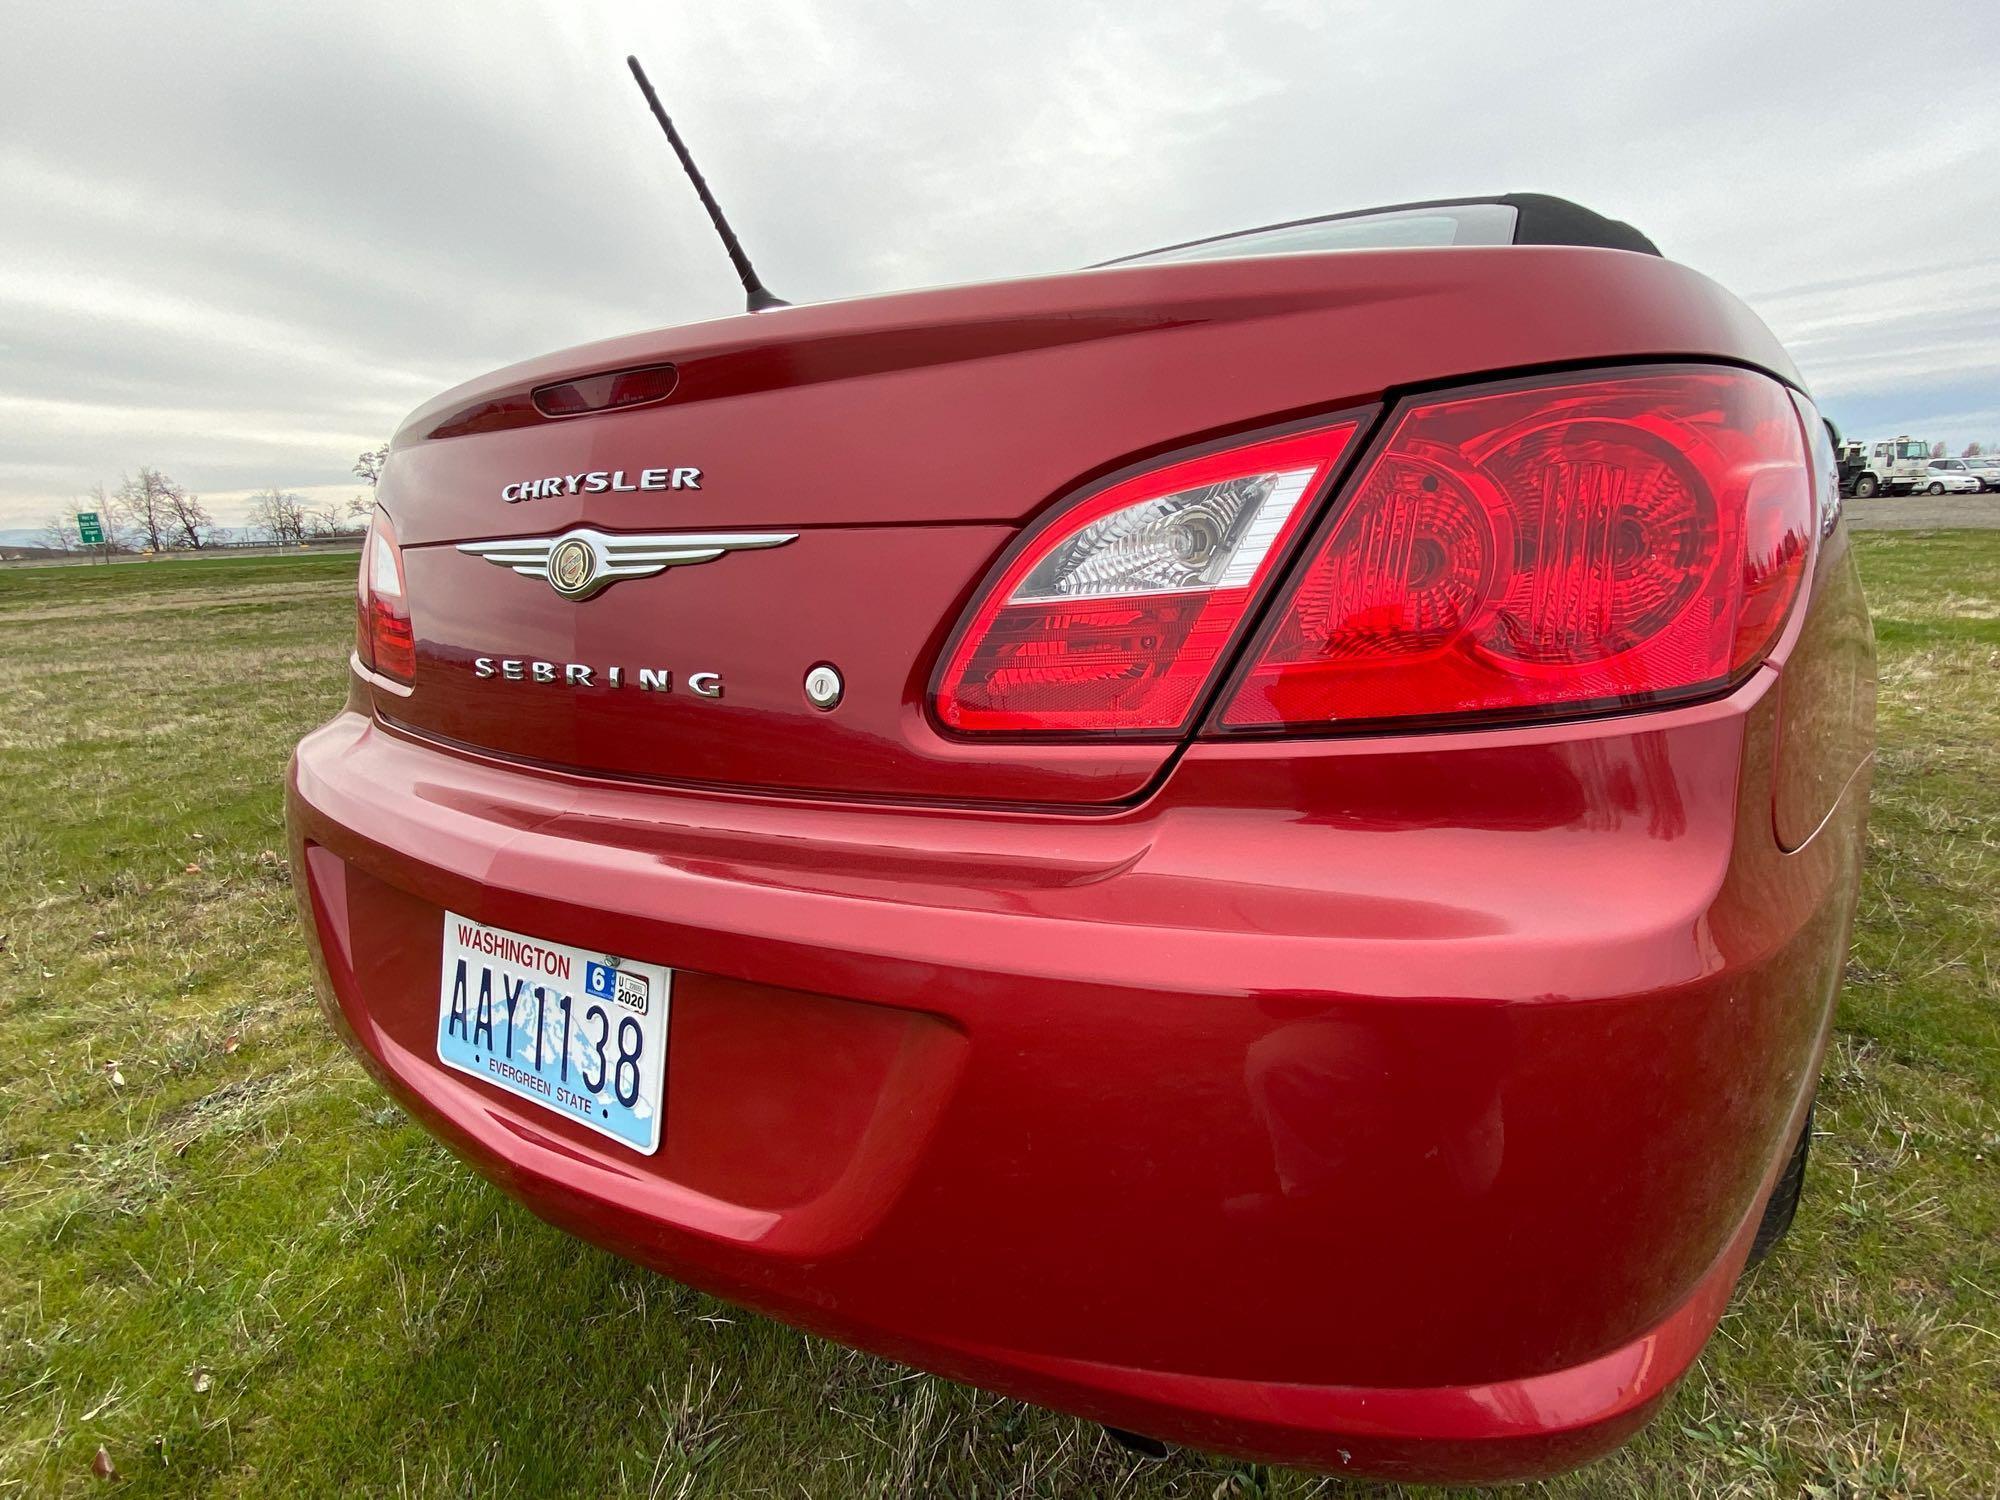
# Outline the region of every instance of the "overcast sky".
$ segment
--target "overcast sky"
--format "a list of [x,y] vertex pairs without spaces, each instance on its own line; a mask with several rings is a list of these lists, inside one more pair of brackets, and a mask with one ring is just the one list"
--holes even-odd
[[2000,440],[2000,4],[1674,3],[1252,4],[811,0],[672,6],[574,0],[288,4],[228,0],[176,5],[0,2],[0,528],[37,524],[87,486],[152,463],[205,494],[225,522],[268,484],[344,499],[353,458],[435,391],[500,364],[592,338],[737,310],[729,267],[621,66],[639,51],[767,280],[792,301],[1055,270],[1207,233],[1388,201],[1523,189],[1566,195],[1633,224],[1749,301],[1788,344],[1829,413],[1853,434]]

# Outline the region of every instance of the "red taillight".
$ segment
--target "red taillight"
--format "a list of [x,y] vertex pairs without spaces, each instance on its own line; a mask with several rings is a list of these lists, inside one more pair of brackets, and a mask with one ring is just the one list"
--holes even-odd
[[363,664],[380,674],[407,684],[414,680],[415,647],[400,552],[394,528],[384,510],[376,508],[363,547],[358,584],[357,653]]
[[1667,701],[1722,687],[1763,659],[1785,621],[1809,558],[1814,515],[1799,417],[1784,388],[1748,371],[1678,369],[1555,379],[1408,406],[1372,465],[1352,484],[1328,534],[1273,613],[1225,701],[1220,725],[1235,730],[1542,716]]
[[1349,420],[1170,464],[1117,482],[1058,512],[1024,544],[976,604],[940,675],[934,706],[943,725],[964,732],[1170,732],[1183,728],[1318,489],[1355,431]]

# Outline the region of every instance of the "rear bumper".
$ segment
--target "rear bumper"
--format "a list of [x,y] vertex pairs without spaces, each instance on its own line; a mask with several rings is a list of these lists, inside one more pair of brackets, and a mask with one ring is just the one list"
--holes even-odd
[[[1722,701],[1631,721],[1325,746],[1195,746],[1144,805],[1105,816],[1009,815],[731,799],[538,775],[429,748],[345,713],[300,745],[288,795],[295,866],[332,1019],[386,1087],[471,1163],[547,1219],[631,1258],[809,1329],[987,1387],[1203,1448],[1364,1473],[1490,1479],[1558,1470],[1604,1451],[1641,1424],[1702,1347],[1738,1277],[1762,1200],[1811,1097],[1855,895],[1862,795],[1855,786],[1805,847],[1784,854],[1772,833],[1773,673]],[[678,967],[662,1153],[646,1160],[438,1066],[431,1051],[442,910]]]

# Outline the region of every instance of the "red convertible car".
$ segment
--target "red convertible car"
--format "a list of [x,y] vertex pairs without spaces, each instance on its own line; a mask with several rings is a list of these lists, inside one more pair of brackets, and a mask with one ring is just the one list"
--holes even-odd
[[1857,890],[1872,750],[1873,652],[1824,425],[1787,354],[1745,306],[1629,228],[1557,199],[1521,195],[1370,211],[1227,236],[1069,274],[775,310],[617,339],[522,363],[439,396],[396,434],[362,565],[347,707],[298,746],[288,792],[296,881],[331,1020],[388,1091],[468,1162],[549,1221],[666,1274],[848,1344],[1168,1443],[1358,1474],[1486,1479],[1547,1473],[1601,1454],[1645,1422],[1697,1356],[1748,1263],[1791,1222]]

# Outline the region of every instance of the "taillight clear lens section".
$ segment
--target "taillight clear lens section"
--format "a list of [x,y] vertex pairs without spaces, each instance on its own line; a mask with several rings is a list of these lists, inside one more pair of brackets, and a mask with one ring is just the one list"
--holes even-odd
[[1800,420],[1786,390],[1767,378],[1739,370],[1675,370],[1550,381],[1423,403],[1402,411],[1382,452],[1350,489],[1329,534],[1278,606],[1224,705],[1222,726],[1243,729],[1541,716],[1651,703],[1713,690],[1762,660],[1785,621],[1810,556],[1814,514]]
[[364,543],[358,586],[357,653],[363,664],[380,674],[407,684],[415,679],[415,645],[402,564],[395,531],[385,511],[376,508]]
[[1354,423],[1344,422],[1182,461],[1120,481],[1059,512],[1022,548],[974,608],[940,675],[934,706],[941,723],[961,732],[1161,732],[1183,728],[1318,488],[1353,435]]

